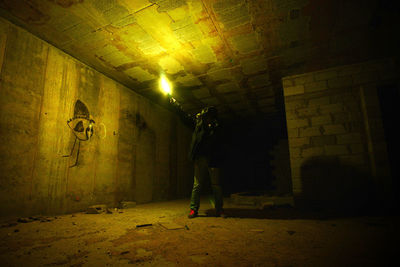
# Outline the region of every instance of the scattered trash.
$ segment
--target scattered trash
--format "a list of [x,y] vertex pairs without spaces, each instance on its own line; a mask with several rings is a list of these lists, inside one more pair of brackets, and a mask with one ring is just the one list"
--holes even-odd
[[112,213],[111,209],[107,208],[106,211],[107,214],[112,214],[113,212]]
[[243,192],[239,193],[231,194],[230,198],[233,204],[238,205],[242,205],[258,207],[260,209],[286,205],[293,207],[294,205],[294,201],[293,196],[288,194],[282,195],[272,195],[265,191],[250,191],[248,192]]
[[14,232],[19,232],[19,229],[15,229]]
[[190,259],[194,262],[201,265],[205,264],[205,263],[207,259],[207,257],[206,257],[209,254],[205,254],[206,256],[203,255],[197,255],[189,256]]
[[17,223],[13,222],[9,223],[8,223],[1,225],[1,228],[7,227],[11,227],[17,225]]
[[136,202],[130,201],[122,201],[120,204],[120,208],[123,209],[132,208],[136,207]]
[[261,210],[269,208],[274,207],[275,203],[272,201],[265,201],[267,202],[262,202],[259,207],[260,210],[261,208]]
[[89,207],[86,212],[88,214],[96,214],[105,213],[107,209],[107,206],[102,204],[103,205],[94,205]]
[[211,208],[215,208],[215,202],[214,197],[210,195],[208,198],[211,206],[213,207]]
[[22,223],[27,223],[35,221],[45,222],[49,222],[53,220],[53,219],[48,218],[44,217],[29,217],[27,218],[19,218],[18,217],[17,222]]
[[189,256],[199,256],[204,254],[205,255],[209,255],[208,252],[197,252],[189,254]]
[[27,218],[18,218],[17,222],[23,223],[27,223],[33,221],[31,219]]
[[142,258],[151,257],[152,255],[152,251],[147,251],[146,249],[140,248],[136,250],[136,257],[138,258]]
[[119,254],[121,255],[128,254],[130,251],[124,251]]
[[185,229],[188,230],[190,230],[188,226],[186,225],[185,224]]
[[172,222],[170,223],[160,223],[161,226],[168,230],[173,230],[184,229],[185,227],[174,223]]
[[136,225],[137,228],[144,227],[151,226],[154,224],[139,224],[141,225]]
[[251,229],[250,232],[254,232],[261,233],[265,231],[262,229]]
[[295,234],[297,232],[293,231],[287,231],[288,234],[291,235]]

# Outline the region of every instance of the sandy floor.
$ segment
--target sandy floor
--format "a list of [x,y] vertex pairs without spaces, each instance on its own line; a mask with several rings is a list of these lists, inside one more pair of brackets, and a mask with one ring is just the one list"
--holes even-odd
[[[14,220],[2,221],[0,225],[0,266],[123,266],[127,265],[150,266],[387,266],[389,259],[399,252],[397,227],[400,220],[396,217],[333,217],[302,213],[290,208],[267,209],[263,211],[237,208],[227,203],[226,207],[227,219],[212,217],[210,204],[203,200],[199,218],[191,219],[186,218],[188,211],[188,199],[167,202],[146,204],[129,209],[113,210],[113,214],[90,214],[80,213],[51,217],[35,217],[26,222]],[[152,224],[151,226],[135,227],[143,224]]]

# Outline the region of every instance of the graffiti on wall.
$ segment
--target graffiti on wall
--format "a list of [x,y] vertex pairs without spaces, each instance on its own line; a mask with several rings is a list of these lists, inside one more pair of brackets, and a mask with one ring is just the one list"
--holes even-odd
[[67,125],[72,131],[75,137],[75,139],[69,155],[65,155],[64,157],[71,157],[76,154],[75,163],[68,167],[74,167],[78,165],[79,159],[80,148],[81,142],[90,141],[94,133],[94,126],[95,122],[92,118],[87,107],[83,102],[78,99],[75,103],[74,108],[74,113],[73,117],[67,120]]

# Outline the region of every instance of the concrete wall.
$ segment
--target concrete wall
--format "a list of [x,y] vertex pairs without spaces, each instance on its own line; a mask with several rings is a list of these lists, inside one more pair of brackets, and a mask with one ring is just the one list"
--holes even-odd
[[394,63],[389,60],[369,62],[333,68],[305,74],[285,77],[283,81],[291,166],[293,191],[299,203],[321,207],[360,208],[372,200],[373,196],[378,198],[378,202],[389,202],[392,197],[390,170],[377,90],[382,86],[393,84],[398,85]]
[[[0,206],[0,215],[18,215],[63,213],[81,210],[92,204],[103,203],[114,205],[123,200],[143,202],[181,197],[189,194],[192,180],[192,171],[191,164],[187,159],[187,152],[192,132],[181,123],[176,115],[155,104],[76,60],[59,50],[29,33],[3,20],[0,20]],[[88,128],[90,120],[94,120],[92,137]],[[85,140],[85,130],[88,129],[89,140]],[[76,139],[76,135],[84,140]]]

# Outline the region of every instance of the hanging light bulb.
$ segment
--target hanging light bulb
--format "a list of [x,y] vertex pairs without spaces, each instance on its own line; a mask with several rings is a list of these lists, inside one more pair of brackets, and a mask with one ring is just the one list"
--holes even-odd
[[164,94],[171,95],[172,91],[171,85],[170,84],[168,80],[165,76],[166,75],[161,75],[159,83],[160,87],[160,89]]

